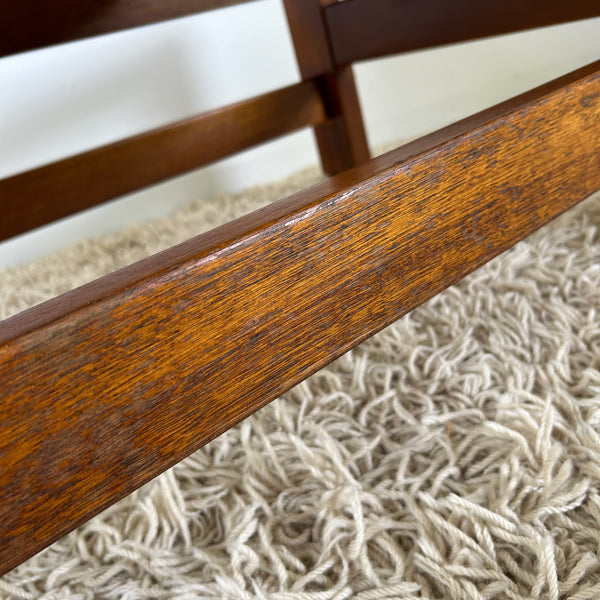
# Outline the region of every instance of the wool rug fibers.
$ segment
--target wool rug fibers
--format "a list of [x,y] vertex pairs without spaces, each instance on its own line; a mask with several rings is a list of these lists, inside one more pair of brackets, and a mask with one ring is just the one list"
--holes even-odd
[[[0,579],[0,597],[15,599],[233,599],[237,600],[530,599],[600,599],[600,196],[590,199],[364,343],[150,483]],[[280,184],[198,203],[170,217],[78,245],[31,264],[1,273],[0,302],[3,317],[163,248],[317,180],[314,169]]]

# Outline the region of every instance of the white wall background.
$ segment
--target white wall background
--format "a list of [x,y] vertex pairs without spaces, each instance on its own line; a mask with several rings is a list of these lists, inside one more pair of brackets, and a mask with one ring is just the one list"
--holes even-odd
[[[279,0],[261,1],[133,30],[0,59],[0,178],[118,139],[297,81],[298,73],[283,10]],[[600,18],[364,63],[355,67],[370,143],[376,147],[419,136],[576,68],[600,58]],[[0,267],[19,264],[86,237],[91,237],[169,212],[195,199],[238,190],[256,183],[279,179],[318,160],[311,132],[304,131],[240,154],[224,161],[0,244]]]

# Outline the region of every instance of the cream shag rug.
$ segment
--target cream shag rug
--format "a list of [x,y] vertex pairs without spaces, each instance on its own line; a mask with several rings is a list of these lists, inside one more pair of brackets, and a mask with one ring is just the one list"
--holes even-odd
[[[449,598],[453,599],[600,598],[600,197],[591,199],[349,353],[226,434],[0,580],[1,598],[105,599],[119,598],[319,600]],[[126,264],[315,181],[318,175],[315,169],[282,184],[198,204],[167,219],[82,244],[31,265],[1,274],[0,304],[4,316]]]

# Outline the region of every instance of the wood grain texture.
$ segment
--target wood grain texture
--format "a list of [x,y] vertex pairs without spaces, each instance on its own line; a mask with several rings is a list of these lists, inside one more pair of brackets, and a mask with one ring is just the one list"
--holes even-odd
[[87,208],[204,165],[241,150],[301,128],[324,122],[327,117],[316,82],[307,81],[167,126],[20,174],[0,181],[0,240],[16,235]]
[[336,68],[333,63],[328,36],[324,21],[323,7],[326,0],[283,0],[299,68],[303,79],[317,78],[329,121],[315,126],[314,130],[324,172],[331,174],[336,174],[365,162],[369,159],[370,155],[356,86],[351,66]]
[[61,43],[191,15],[200,12],[247,2],[252,0],[56,0],[3,0],[0,27],[2,34],[0,38],[0,57]]
[[340,65],[350,64],[355,61],[491,36],[582,19],[600,16],[600,2],[596,0],[545,0],[542,4],[537,0],[348,0],[334,3],[324,9],[335,64]]
[[325,182],[0,323],[0,573],[12,567],[178,461],[341,354],[524,237],[600,187],[600,61],[546,86],[426,137]]

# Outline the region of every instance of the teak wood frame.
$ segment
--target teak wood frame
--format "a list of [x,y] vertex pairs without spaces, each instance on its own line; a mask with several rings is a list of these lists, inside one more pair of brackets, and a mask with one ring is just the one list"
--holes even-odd
[[[600,61],[375,159],[366,162],[364,131],[344,43],[353,21],[368,5],[398,16],[405,3],[386,0],[351,0],[338,4],[308,0],[285,0],[304,81],[294,86],[1,181],[2,237],[7,237],[299,127],[315,126],[324,164],[332,171],[354,167],[309,189],[17,315],[0,324],[0,574],[7,571],[226,430],[304,378],[600,188]],[[186,14],[232,1],[174,0],[170,3],[122,0],[100,15],[79,12],[88,2],[73,0],[54,29],[47,23],[15,30],[2,48],[5,53]],[[477,2],[457,2],[471,17],[471,33],[460,32],[457,39],[489,34],[490,12]],[[551,23],[600,13],[589,2],[551,3]],[[373,38],[366,36],[351,59],[408,48],[403,39],[373,51]],[[419,47],[447,41],[432,34],[429,16],[408,46]],[[516,29],[548,23],[548,19],[517,14],[502,26]],[[140,165],[165,151],[165,169],[149,176]],[[28,2],[15,3],[8,19],[34,18]],[[100,177],[110,180],[88,196],[81,192]],[[307,31],[314,31],[321,46],[307,46]],[[207,140],[216,144],[203,152]]]

